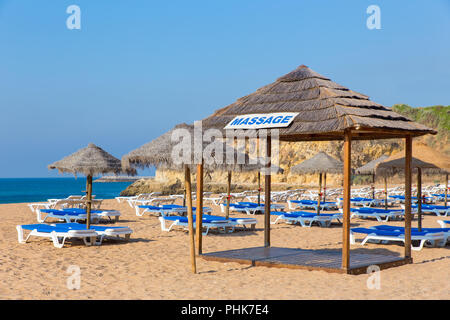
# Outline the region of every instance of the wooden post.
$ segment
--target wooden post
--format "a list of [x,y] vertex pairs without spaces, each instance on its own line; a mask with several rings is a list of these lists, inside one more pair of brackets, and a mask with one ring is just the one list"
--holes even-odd
[[226,219],[230,218],[229,217],[230,209],[231,191],[231,179],[232,175],[231,171],[228,171],[227,178],[227,202],[226,211]]
[[87,178],[87,193],[86,212],[86,218],[87,216],[86,224],[86,228],[89,229],[90,229],[91,214],[92,202],[92,175],[88,175]]
[[183,207],[186,206],[186,187],[184,188],[183,201]]
[[322,194],[322,173],[319,173],[319,191],[318,196],[317,209],[316,211],[318,216],[320,213],[321,198]]
[[327,191],[326,183],[327,173],[324,173],[324,181],[323,196],[323,201],[325,204],[326,200],[326,189]]
[[418,209],[418,230],[419,232],[422,231],[422,178],[421,180],[422,176],[421,168],[419,166],[417,169],[417,189]]
[[445,196],[445,204],[444,204],[447,208],[448,192],[449,189],[448,184],[448,173],[446,173],[446,180],[445,187],[446,185]]
[[202,254],[202,233],[203,199],[203,164],[197,164],[197,189],[196,194],[197,198],[196,203],[196,222],[197,250],[197,254],[200,255]]
[[344,134],[344,175],[343,182],[344,186],[343,193],[343,236],[342,259],[342,268],[346,270],[350,269],[350,208],[351,186],[351,131],[346,130]]
[[411,173],[412,151],[412,137],[408,135],[405,139],[405,258],[411,258]]
[[387,184],[387,176],[384,177],[385,191],[385,210],[389,209],[388,208],[388,204],[387,197],[388,199]]
[[260,206],[261,198],[260,200],[261,196],[260,198],[261,188],[261,173],[262,172],[258,171],[258,196],[257,198],[258,206]]
[[375,199],[375,173],[372,173],[372,199]]
[[191,268],[192,272],[196,274],[196,265],[195,250],[194,227],[193,217],[192,202],[191,181],[189,165],[185,165],[185,182],[186,198],[187,210],[188,222],[189,236],[190,250]]
[[270,159],[271,157],[271,136],[267,136],[266,145],[266,150],[267,154],[266,155],[269,160],[266,166],[267,170],[265,173],[265,197],[264,201],[265,205],[264,210],[264,247],[270,247],[270,220],[271,198],[271,169],[270,171],[271,163]]

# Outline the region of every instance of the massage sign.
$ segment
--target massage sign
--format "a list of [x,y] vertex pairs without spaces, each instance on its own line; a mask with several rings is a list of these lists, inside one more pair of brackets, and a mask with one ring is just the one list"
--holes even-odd
[[254,129],[277,128],[288,127],[294,119],[299,113],[270,113],[268,114],[254,114],[240,115],[236,117],[227,124],[223,129]]

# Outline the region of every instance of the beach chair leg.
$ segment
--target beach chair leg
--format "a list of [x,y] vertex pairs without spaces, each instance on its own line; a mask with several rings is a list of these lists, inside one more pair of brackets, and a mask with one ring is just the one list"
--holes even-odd
[[40,209],[36,209],[36,211],[35,211],[37,215],[37,220],[39,223],[43,223],[45,221],[45,217],[44,219],[42,218]]
[[60,248],[62,248],[64,245],[66,238],[67,237],[62,237],[62,241],[60,244],[59,239],[54,231],[52,231],[51,234],[51,238],[55,247]]
[[372,238],[368,235],[362,240],[361,245],[362,246],[368,241]]
[[352,231],[350,231],[350,235],[349,236],[350,240],[350,244],[354,244],[356,243],[355,238],[355,237]]
[[16,227],[18,234],[18,242],[21,243],[26,243],[29,237],[29,235],[25,240],[24,237],[23,228],[19,225],[17,226]]
[[208,227],[210,226],[206,227],[206,231],[201,233],[203,234],[202,235],[206,236],[208,234],[210,227]]

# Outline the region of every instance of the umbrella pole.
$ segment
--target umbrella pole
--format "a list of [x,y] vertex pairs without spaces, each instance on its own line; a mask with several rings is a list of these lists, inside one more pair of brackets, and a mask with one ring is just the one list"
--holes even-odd
[[257,197],[258,201],[257,199],[258,203],[258,206],[260,206],[261,200],[260,194],[261,192],[261,173],[262,172],[258,171],[258,199]]
[[230,208],[231,188],[231,171],[228,171],[227,178],[227,198],[226,215],[226,219],[230,218],[229,217]]
[[384,191],[385,195],[384,193],[385,201],[385,210],[389,209],[388,208],[388,203],[387,199],[388,195],[387,190],[387,176],[385,176],[384,179],[385,189]]
[[372,199],[375,199],[375,173],[372,173]]
[[327,191],[326,182],[327,175],[328,174],[324,173],[324,186],[323,191],[324,189],[323,196],[323,201],[325,204],[326,200],[326,189]]
[[92,194],[92,175],[88,175],[87,178],[87,199],[86,212],[87,216],[86,227],[88,229],[90,229],[91,213]]
[[448,183],[448,172],[446,175],[446,181],[445,186],[446,184],[445,197],[445,206],[447,207],[448,191],[449,190]]
[[318,196],[317,211],[317,215],[321,214],[320,213],[321,198],[322,194],[322,173],[320,173],[319,176],[319,191]]
[[197,246],[197,251],[198,255],[202,254],[202,229],[203,207],[203,164],[198,164],[197,167],[197,189],[196,196],[197,194],[196,207],[196,221],[197,227],[196,225]]
[[421,168],[417,168],[418,172],[417,173],[417,189],[418,209],[418,231],[421,232],[422,230],[422,178],[421,180],[422,176]]
[[187,206],[186,205],[186,187],[184,188],[183,199],[183,207]]
[[195,251],[194,230],[193,215],[192,204],[191,181],[189,165],[185,165],[185,188],[187,199],[187,205],[188,225],[189,233],[190,251],[191,269],[193,273],[196,273],[196,264]]

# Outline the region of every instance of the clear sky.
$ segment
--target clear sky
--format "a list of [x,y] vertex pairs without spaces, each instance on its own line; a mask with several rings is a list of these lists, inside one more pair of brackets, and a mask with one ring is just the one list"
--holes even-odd
[[[48,171],[47,165],[93,142],[118,157],[164,133],[178,123],[201,119],[303,64],[345,86],[370,96],[373,101],[389,106],[398,103],[422,106],[450,103],[450,0],[393,0],[302,1],[230,0],[180,1],[42,0],[0,0],[0,177],[34,177],[57,176],[56,172]],[[69,30],[66,25],[67,7],[74,4],[81,8],[81,30]],[[368,5],[377,4],[381,10],[381,29],[369,30],[366,25]]]

